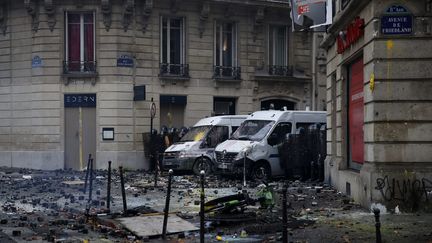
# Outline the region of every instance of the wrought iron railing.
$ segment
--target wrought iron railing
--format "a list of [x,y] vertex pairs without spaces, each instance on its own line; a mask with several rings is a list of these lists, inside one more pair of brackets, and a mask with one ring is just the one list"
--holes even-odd
[[292,66],[284,66],[270,65],[268,69],[269,75],[276,76],[291,76],[293,75],[293,71]]
[[178,64],[164,63],[160,63],[160,76],[165,77],[163,76],[167,76],[172,77],[172,76],[177,77],[181,77],[188,78],[189,76],[189,65],[187,64]]
[[240,80],[241,78],[241,68],[239,67],[221,66],[214,66],[214,68],[213,77],[216,79],[227,79]]
[[96,73],[96,61],[64,61],[63,64],[63,71],[65,74],[76,73]]

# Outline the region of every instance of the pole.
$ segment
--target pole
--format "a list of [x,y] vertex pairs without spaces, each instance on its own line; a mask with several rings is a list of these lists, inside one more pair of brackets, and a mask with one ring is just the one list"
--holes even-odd
[[283,223],[282,242],[284,243],[288,243],[288,234],[287,230],[288,226],[287,221],[288,221],[287,216],[287,184],[286,180],[283,185],[282,194],[282,217]]
[[205,226],[204,223],[204,207],[205,193],[204,189],[205,179],[205,171],[203,170],[200,171],[200,175],[201,181],[200,179],[201,184],[200,203],[200,243],[204,243]]
[[88,199],[91,204],[92,199],[93,183],[94,176],[93,169],[93,158],[90,158],[90,173],[89,190],[89,199]]
[[381,234],[380,229],[381,225],[380,220],[380,210],[378,208],[374,208],[373,211],[373,212],[375,216],[375,220],[376,234],[376,243],[380,243],[382,242],[381,239]]
[[90,165],[91,154],[89,154],[88,162],[87,163],[87,167],[85,179],[84,190],[84,194],[86,193],[88,180],[89,175]]
[[172,178],[173,174],[173,170],[171,169],[170,168],[169,173],[168,186],[167,191],[165,207],[164,212],[164,219],[163,224],[162,237],[164,240],[166,239],[167,225],[169,210],[170,198],[171,190]]
[[243,173],[243,186],[246,187],[246,161],[247,153],[246,150],[244,154]]
[[108,174],[107,191],[107,203],[106,201],[108,212],[110,212],[111,190],[111,163],[113,162],[109,161],[108,162]]
[[121,184],[121,188],[123,203],[123,214],[126,215],[127,213],[127,206],[126,197],[124,181],[123,171],[123,167],[121,165],[119,168]]

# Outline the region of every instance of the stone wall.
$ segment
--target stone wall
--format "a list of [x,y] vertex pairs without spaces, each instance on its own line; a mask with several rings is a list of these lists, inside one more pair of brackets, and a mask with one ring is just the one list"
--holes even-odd
[[[326,166],[326,178],[340,190],[345,193],[349,185],[352,198],[364,205],[369,205],[373,202],[381,202],[394,206],[399,204],[407,210],[413,209],[412,203],[415,198],[405,195],[405,199],[397,192],[396,184],[392,184],[393,179],[405,190],[405,194],[422,194],[424,199],[426,191],[432,191],[430,183],[432,176],[432,114],[429,110],[432,102],[428,91],[432,90],[431,58],[432,39],[427,31],[430,27],[431,13],[426,11],[426,1],[407,2],[403,4],[413,15],[413,34],[409,36],[385,36],[380,33],[380,17],[387,8],[394,3],[390,1],[371,1],[360,9],[340,18],[336,17],[339,22],[349,23],[355,15],[365,19],[365,36],[342,54],[336,54],[336,43],[328,46],[327,73],[328,147],[328,154]],[[363,55],[364,95],[364,154],[365,162],[359,171],[353,171],[348,168],[347,135],[347,80],[346,65],[359,55]],[[404,188],[403,183],[412,185]],[[392,189],[396,192],[390,197]],[[424,181],[426,189],[422,190]],[[372,76],[374,82],[370,83]]]

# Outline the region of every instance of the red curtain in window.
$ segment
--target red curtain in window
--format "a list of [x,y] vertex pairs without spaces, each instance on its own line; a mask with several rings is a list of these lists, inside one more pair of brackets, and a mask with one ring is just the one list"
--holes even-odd
[[84,53],[85,67],[85,71],[93,71],[95,70],[94,65],[94,31],[93,14],[84,14]]
[[68,65],[69,71],[80,71],[80,15],[78,14],[68,14]]

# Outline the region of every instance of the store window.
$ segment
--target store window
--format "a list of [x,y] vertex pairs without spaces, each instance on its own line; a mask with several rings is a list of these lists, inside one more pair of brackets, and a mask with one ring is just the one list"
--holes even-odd
[[362,165],[364,162],[364,134],[363,130],[364,122],[364,109],[363,86],[363,58],[361,57],[356,60],[349,65],[348,66],[348,113],[347,111],[348,119],[348,125],[347,129],[348,137],[348,150],[349,160],[348,158],[350,168],[360,170]]

